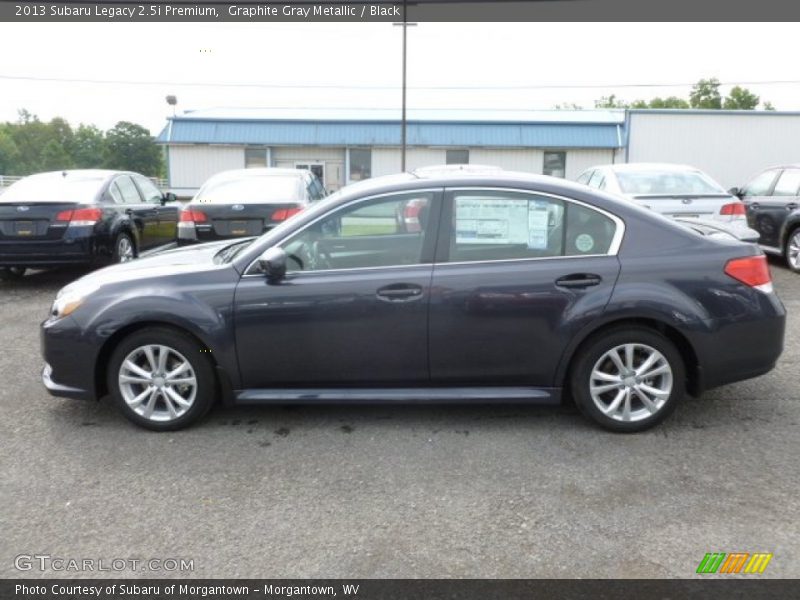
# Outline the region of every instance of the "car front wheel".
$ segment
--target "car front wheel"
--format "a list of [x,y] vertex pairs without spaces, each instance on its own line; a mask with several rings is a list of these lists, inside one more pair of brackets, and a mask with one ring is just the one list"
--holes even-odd
[[175,430],[188,426],[206,414],[213,402],[215,391],[215,381],[213,369],[205,350],[189,336],[167,328],[154,327],[141,330],[124,339],[113,352],[108,371],[108,387],[117,406],[128,419],[140,426],[156,431]]
[[676,407],[685,393],[685,369],[681,356],[674,344],[661,334],[645,328],[625,327],[604,332],[590,339],[584,346],[574,365],[570,382],[574,399],[583,413],[605,428],[617,432],[636,432],[645,430],[664,420]]

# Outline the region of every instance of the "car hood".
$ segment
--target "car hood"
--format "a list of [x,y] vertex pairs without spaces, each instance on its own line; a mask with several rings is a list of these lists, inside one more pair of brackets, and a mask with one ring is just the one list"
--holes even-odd
[[63,291],[79,286],[94,287],[120,282],[138,279],[148,279],[190,272],[197,272],[225,266],[214,262],[214,257],[225,247],[244,241],[239,240],[226,240],[189,246],[157,253],[153,255],[128,262],[106,267],[88,274],[69,285]]

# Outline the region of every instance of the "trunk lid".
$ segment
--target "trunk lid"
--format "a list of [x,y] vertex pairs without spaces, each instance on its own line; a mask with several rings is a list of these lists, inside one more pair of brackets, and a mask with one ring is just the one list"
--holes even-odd
[[725,195],[696,196],[690,195],[636,195],[631,197],[636,202],[666,216],[689,218],[720,216],[721,207],[737,200],[732,197]]
[[62,238],[67,227],[69,221],[57,221],[56,218],[59,213],[73,209],[79,204],[64,202],[58,203],[46,202],[4,203],[0,202],[0,240],[7,241],[23,242],[27,240],[56,240]]
[[240,204],[221,204],[217,205],[201,203],[187,205],[187,209],[205,214],[207,219],[205,223],[200,222],[196,225],[209,225],[216,235],[222,237],[236,237],[259,236],[267,230],[286,220],[280,217],[292,209],[303,208],[296,202],[286,203]]

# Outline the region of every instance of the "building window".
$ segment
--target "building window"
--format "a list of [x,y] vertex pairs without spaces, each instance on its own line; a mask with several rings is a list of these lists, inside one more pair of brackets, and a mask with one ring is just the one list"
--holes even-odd
[[446,164],[450,165],[465,164],[469,164],[469,150],[463,149],[457,150],[446,150]]
[[351,148],[349,151],[349,181],[359,181],[367,179],[371,177],[371,149],[361,149]]
[[557,151],[555,152],[544,152],[543,165],[543,174],[554,177],[565,178],[566,174],[566,151]]
[[267,148],[245,148],[245,168],[262,168],[267,167]]

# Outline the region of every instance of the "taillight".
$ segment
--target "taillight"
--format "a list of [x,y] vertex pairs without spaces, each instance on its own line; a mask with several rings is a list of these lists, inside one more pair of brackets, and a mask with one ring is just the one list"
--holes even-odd
[[405,226],[405,230],[408,232],[421,232],[421,226],[419,218],[423,208],[426,204],[426,200],[415,199],[407,202],[403,208],[403,218]]
[[282,221],[287,219],[302,211],[302,207],[294,207],[296,208],[280,209],[276,210],[272,215],[271,219],[274,221]]
[[771,292],[773,288],[771,276],[768,266],[766,257],[764,255],[730,259],[726,265],[724,271],[727,275],[749,286],[765,292]]
[[726,204],[721,207],[720,214],[728,216],[744,216],[746,212],[744,203],[740,202],[734,202],[732,203]]
[[68,210],[59,212],[56,216],[56,221],[61,222],[69,222],[69,226],[89,226],[93,225],[102,218],[102,209],[96,208],[86,208],[84,209]]
[[196,210],[189,209],[185,209],[180,212],[179,219],[179,223],[204,223],[208,221],[206,214],[200,211]]

